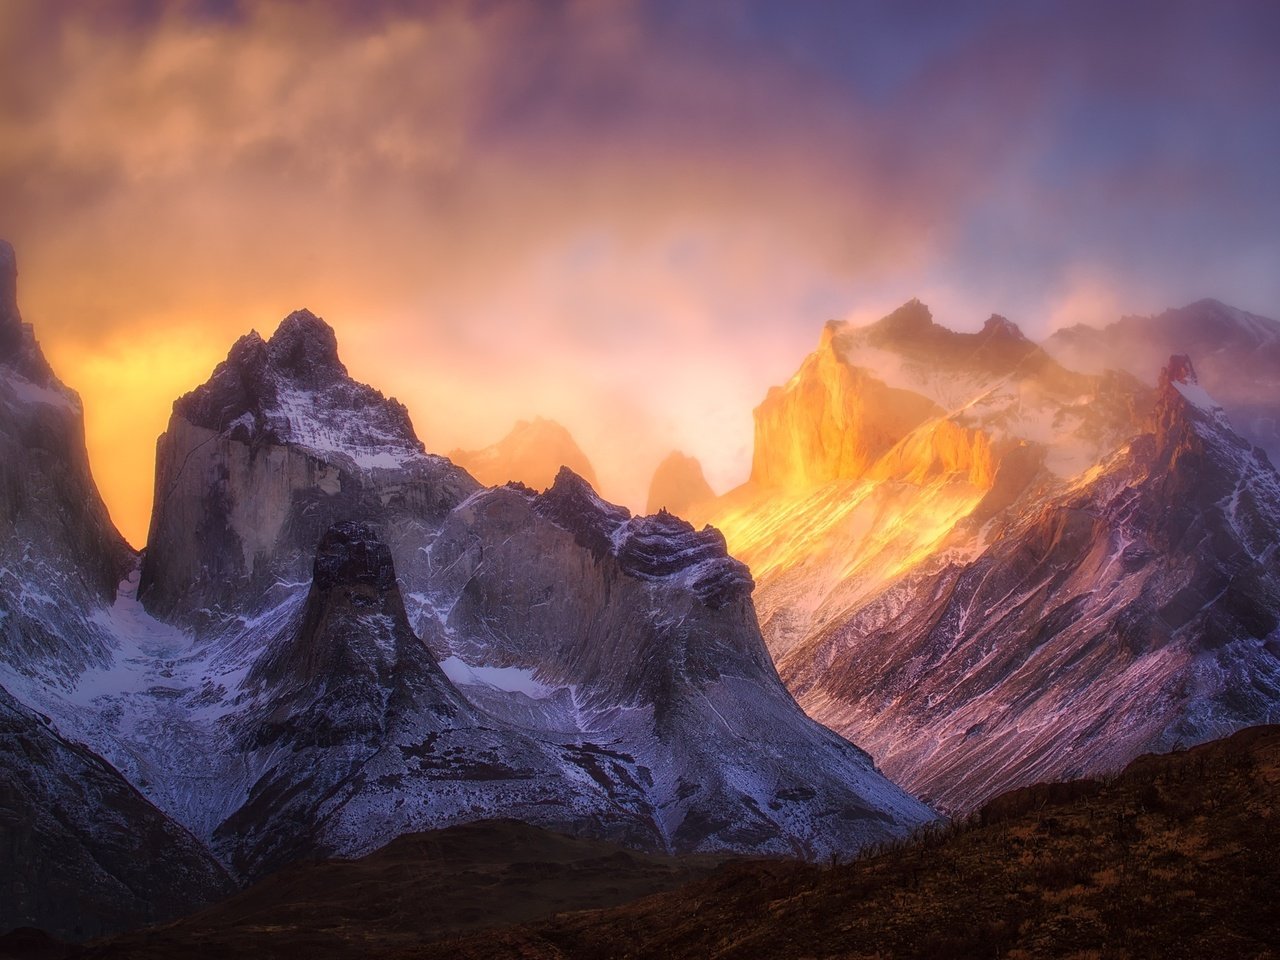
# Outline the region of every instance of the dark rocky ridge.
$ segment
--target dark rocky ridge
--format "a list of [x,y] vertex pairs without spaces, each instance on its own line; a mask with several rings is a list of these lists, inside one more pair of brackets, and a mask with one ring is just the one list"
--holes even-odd
[[195,838],[157,810],[109,764],[93,752],[58,735],[46,718],[32,713],[0,688],[0,893],[0,930],[32,925],[75,941],[148,923],[173,919],[232,892],[228,875]]
[[661,579],[688,572],[690,586],[705,605],[715,610],[734,600],[748,598],[754,585],[748,567],[729,556],[723,535],[710,525],[697,532],[692,524],[663,510],[651,516],[633,518],[626,508],[603,502],[584,479],[563,466],[552,487],[532,500],[535,510],[575,536],[575,542],[591,551],[598,560],[610,555],[616,558],[623,573],[643,579]]

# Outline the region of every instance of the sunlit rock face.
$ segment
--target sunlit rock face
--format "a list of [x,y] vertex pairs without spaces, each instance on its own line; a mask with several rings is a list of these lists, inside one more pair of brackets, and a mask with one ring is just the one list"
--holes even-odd
[[1045,349],[1070,368],[1093,372],[1119,368],[1153,385],[1158,372],[1170,354],[1183,353],[1192,356],[1204,387],[1221,403],[1236,431],[1245,439],[1267,451],[1273,463],[1280,462],[1280,322],[1230,307],[1216,300],[1206,299],[1154,316],[1127,316],[1102,328],[1077,325],[1057,331],[1045,341]]
[[661,509],[680,516],[687,515],[693,507],[707,503],[716,496],[705,479],[700,462],[695,458],[676,451],[668,455],[658,466],[651,481],[647,499],[646,514],[657,514]]
[[449,452],[448,458],[473,476],[483,485],[494,486],[514,481],[542,491],[550,486],[563,465],[598,489],[598,484],[592,465],[566,429],[557,422],[541,418],[530,421],[519,421],[508,434],[495,444],[482,449],[470,451],[458,449]]
[[1278,710],[1276,613],[1280,600],[1270,558],[1279,534],[1280,493],[1267,459],[1237,435],[1184,356],[1172,358],[1153,392],[1126,374],[1082,375],[1065,369],[996,316],[977,334],[955,334],[932,323],[916,304],[864,328],[830,328],[797,377],[809,376],[828,347],[888,387],[914,391],[944,411],[913,428],[854,478],[788,492],[748,483],[699,513],[724,529],[732,552],[752,567],[762,629],[784,680],[810,714],[867,747],[891,775],[946,808],[965,809],[1013,785],[1107,770],[1142,752],[1216,737]]
[[[781,388],[773,388],[755,413],[755,448],[750,481],[762,487],[805,490],[833,480],[859,479],[874,462],[916,426],[942,411],[925,396],[892,388],[879,379],[846,362],[837,343],[837,327],[825,327],[819,349],[805,360],[795,377]],[[902,310],[915,311],[910,305]]]
[[759,584],[754,600],[772,653],[779,658],[811,634],[839,621],[880,590],[918,565],[971,556],[993,531],[989,524],[1030,487],[1078,474],[1133,433],[1150,404],[1150,395],[1134,379],[1118,375],[1086,376],[1064,370],[1003,317],[993,316],[977,334],[956,333],[936,324],[925,306],[914,300],[871,326],[827,324],[817,349],[784,388],[775,388],[758,411],[753,480],[712,503],[692,509],[692,517],[723,529],[733,554],[748,563]]
[[1238,437],[1190,374],[1185,359],[1175,358],[1162,382],[1152,423],[1096,468],[1046,498],[1022,501],[1004,533],[972,561],[910,575],[782,659],[779,669],[814,717],[861,737],[889,772],[946,807],[968,808],[1006,787],[1115,769],[1140,754],[1208,740],[1267,718],[1280,708],[1280,577],[1273,557],[1280,538],[1280,482],[1263,453]]

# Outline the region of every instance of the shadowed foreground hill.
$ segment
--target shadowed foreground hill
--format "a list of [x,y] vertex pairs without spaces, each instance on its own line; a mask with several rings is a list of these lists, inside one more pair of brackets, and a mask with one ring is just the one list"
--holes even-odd
[[[296,866],[187,921],[98,944],[83,955],[96,957],[465,958],[818,957],[867,958],[1263,958],[1280,956],[1280,858],[1280,726],[1250,728],[1224,740],[1170,755],[1141,757],[1116,778],[1037,786],[1002,795],[969,821],[850,864],[824,868],[791,861],[735,861],[710,874],[712,860],[664,860],[555,836],[535,828],[498,822],[405,837],[363,860]],[[662,889],[670,890],[618,907],[591,909]],[[469,934],[484,923],[526,923]],[[693,881],[672,890],[682,871]]]
[[543,919],[557,912],[612,907],[704,877],[725,861],[725,856],[666,857],[629,851],[611,844],[572,838],[518,821],[490,820],[400,837],[378,851],[360,859],[303,863],[288,867],[227,900],[178,923],[118,937],[69,956],[124,958],[305,958],[309,960],[398,955],[424,940]]
[[987,806],[973,823],[852,864],[829,869],[778,861],[732,864],[707,880],[612,911],[562,917],[542,924],[437,945],[412,956],[464,958],[777,957],[914,958],[1066,957],[1093,958],[1252,958],[1280,956],[1280,859],[1280,726],[1251,728],[1224,740],[1173,755],[1140,757],[1114,782],[1085,781],[1028,788],[1004,795]]

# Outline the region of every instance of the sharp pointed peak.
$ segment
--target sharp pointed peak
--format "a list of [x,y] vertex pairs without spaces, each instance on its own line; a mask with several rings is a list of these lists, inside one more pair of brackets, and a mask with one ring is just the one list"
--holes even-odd
[[934,320],[930,308],[917,298],[912,298],[902,305],[878,321],[877,325],[883,329],[890,329],[905,332],[926,329],[934,325]]
[[1018,325],[1004,316],[994,312],[984,323],[982,332],[989,336],[1021,341],[1028,340],[1025,336]]

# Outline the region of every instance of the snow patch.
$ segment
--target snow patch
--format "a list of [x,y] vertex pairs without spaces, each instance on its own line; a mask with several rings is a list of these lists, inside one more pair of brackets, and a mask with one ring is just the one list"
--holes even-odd
[[538,681],[533,670],[515,667],[471,666],[456,656],[452,656],[440,662],[440,667],[449,679],[457,686],[483,686],[506,692],[521,693],[533,699],[543,699],[552,695],[562,688],[549,686]]

